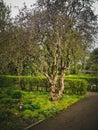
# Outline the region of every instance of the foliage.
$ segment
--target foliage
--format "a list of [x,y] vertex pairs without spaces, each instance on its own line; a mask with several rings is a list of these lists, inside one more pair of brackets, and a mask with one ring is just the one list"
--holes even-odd
[[0,102],[7,105],[7,107],[10,106],[11,108],[11,104],[12,106],[15,102],[16,104],[15,100],[9,97],[5,97],[7,98],[2,98]]
[[90,91],[94,91],[98,92],[98,76],[89,74],[90,75],[86,74],[78,75],[80,74],[76,75],[72,75],[66,76],[66,78],[71,79],[82,79],[86,80],[88,85],[87,86],[87,90]]
[[81,79],[69,79],[71,78],[65,80],[65,91],[64,89],[65,93],[76,94],[85,94],[87,90],[87,82],[85,80]]
[[18,82],[19,78],[17,77],[12,76],[8,76],[0,75],[0,87],[10,87],[8,86],[12,87]]
[[22,95],[21,91],[18,90],[12,93],[12,98],[19,99],[23,96]]
[[43,115],[45,117],[49,117],[53,116],[59,112],[59,109],[54,106],[55,107],[51,106],[53,107],[50,107],[45,110],[40,111],[39,114]]
[[[10,94],[8,95],[12,95],[12,91],[13,87],[15,88],[22,89],[28,91],[48,91],[49,93],[49,83],[47,79],[43,76],[39,77],[23,76],[20,76],[20,79],[19,76],[0,76],[0,86],[1,88],[6,87],[5,93]],[[64,82],[65,86],[64,91],[65,92],[67,91],[68,93],[68,88],[70,89],[69,93],[83,93],[81,92],[85,93],[86,89],[86,84],[84,80],[88,81],[87,82],[87,90],[92,91],[98,91],[98,77],[93,75],[82,75],[84,74],[80,75],[79,74],[77,75],[69,75],[65,77],[65,81]],[[17,96],[18,97],[16,98],[21,97],[21,92],[17,92],[19,91],[15,92]],[[10,90],[6,88],[8,87],[10,86]],[[59,83],[57,83],[57,86],[59,86]],[[74,92],[72,92],[73,90],[71,89],[74,89]],[[19,78],[20,80],[20,85],[19,82]]]
[[10,60],[9,51],[10,53],[10,43],[11,45],[10,41],[12,37],[11,29],[12,25],[10,14],[11,12],[11,8],[5,4],[4,0],[0,0],[0,74],[3,74],[8,73],[8,68],[7,66]]
[[[10,95],[7,93],[8,89],[10,90],[10,87],[6,87],[8,88],[1,88],[2,89],[2,93],[0,93],[1,96],[2,94],[2,100],[0,100],[0,124],[1,130],[14,130],[12,129],[19,130],[24,129],[24,128],[33,123],[38,122],[38,121],[46,118],[46,117],[53,116],[60,111],[67,108],[70,105],[82,98],[84,97],[82,96],[70,95],[63,95],[62,99],[58,101],[52,102],[49,100],[50,98],[49,94],[45,92],[28,92],[20,90],[21,94],[23,95],[19,98],[21,99],[13,99],[13,97],[11,95],[19,90],[13,89]],[[5,90],[7,89],[7,91]]]
[[1,129],[0,127],[1,130],[6,130],[4,129],[9,130],[13,130],[13,129],[17,130],[21,130],[23,127],[22,123],[18,116],[14,115],[17,113],[13,112],[14,109],[9,109],[1,108],[0,111],[0,125]]
[[97,73],[98,69],[98,48],[95,48],[90,54],[90,56],[88,60],[86,68],[87,70],[91,70],[96,72],[97,75],[98,71]]
[[5,5],[4,1],[2,0],[0,2],[0,35],[1,33],[2,32],[4,31],[9,27],[6,25],[10,23],[10,12],[11,12],[9,7]]
[[0,122],[6,120],[4,121],[9,121],[7,120],[11,119],[12,113],[11,111],[7,109],[8,110],[4,109],[1,109],[0,112]]
[[[20,79],[20,84],[18,85],[17,85],[19,89],[22,89],[28,91],[48,91],[49,93],[49,85],[50,85],[48,81],[44,76],[38,77],[22,76],[18,77],[20,76],[9,76],[5,76],[5,80],[4,81],[4,77],[3,75],[3,80],[1,86],[2,87],[3,82],[9,86],[11,86],[11,81],[12,83],[12,85],[16,86],[16,84],[18,81],[19,78]],[[68,93],[77,94],[82,94],[86,93],[87,84],[84,80],[80,79],[75,79],[69,78],[69,79],[65,77],[65,82],[64,80],[65,86],[64,91]],[[15,91],[12,96],[14,98],[21,98],[21,92],[19,91]],[[57,83],[57,86],[59,86],[59,83]],[[11,93],[11,90],[10,92],[8,91],[7,93]],[[2,77],[1,75],[1,79],[2,81]],[[5,82],[8,81],[10,82]],[[69,92],[68,90],[69,88]]]

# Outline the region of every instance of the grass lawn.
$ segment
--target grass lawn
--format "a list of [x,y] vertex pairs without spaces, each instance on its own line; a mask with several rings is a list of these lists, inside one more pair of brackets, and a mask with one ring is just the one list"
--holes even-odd
[[31,124],[35,123],[46,118],[51,116],[55,116],[56,114],[62,110],[66,109],[67,107],[76,102],[80,99],[84,97],[83,96],[73,95],[69,95],[63,94],[62,99],[58,101],[50,101],[50,97],[49,93],[45,92],[28,92],[20,90],[15,90],[9,87],[5,88],[1,88],[0,93],[0,130],[22,130]]

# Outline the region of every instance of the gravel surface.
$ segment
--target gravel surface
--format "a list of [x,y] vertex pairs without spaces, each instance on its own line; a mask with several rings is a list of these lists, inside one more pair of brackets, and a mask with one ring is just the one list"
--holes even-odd
[[93,93],[88,93],[86,97],[86,98],[83,99],[69,107],[67,110],[61,112],[54,117],[50,118],[47,119],[39,123],[28,129],[29,130],[98,130],[98,93],[91,92]]

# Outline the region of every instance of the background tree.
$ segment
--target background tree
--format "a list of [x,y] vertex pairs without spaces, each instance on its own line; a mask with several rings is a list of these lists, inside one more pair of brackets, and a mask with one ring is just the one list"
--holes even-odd
[[7,74],[8,72],[7,66],[9,61],[9,53],[8,53],[10,50],[9,46],[11,37],[11,24],[12,26],[10,15],[11,10],[10,7],[6,6],[3,0],[1,0],[0,3],[0,73],[3,74]]
[[90,56],[88,60],[86,69],[93,71],[98,71],[98,48],[95,48],[90,54]]

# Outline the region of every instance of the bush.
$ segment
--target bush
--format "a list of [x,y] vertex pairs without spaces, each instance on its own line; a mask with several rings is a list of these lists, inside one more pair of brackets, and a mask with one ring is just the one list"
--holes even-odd
[[17,90],[12,93],[12,98],[19,99],[22,97],[22,92],[19,90]]
[[86,80],[88,85],[87,86],[87,90],[90,91],[98,92],[98,76],[85,74],[86,75],[71,75],[66,77],[66,79],[81,79]]
[[9,97],[13,92],[13,91],[12,87],[7,87],[3,88],[3,93],[7,94]]
[[49,89],[49,84],[48,80],[44,77],[43,76],[39,77],[35,77],[25,76],[2,76],[1,74],[0,79],[0,87],[3,87],[1,88],[6,87],[13,87],[11,88],[15,87],[13,88],[17,87],[19,89],[30,91],[48,91]]
[[22,118],[25,120],[29,120],[33,118],[32,111],[30,110],[24,110],[22,113]]
[[[19,85],[21,89],[28,91],[49,91],[49,86],[50,88],[48,80],[45,77],[41,76],[43,77],[38,77],[22,76],[18,77],[20,76],[5,76],[5,82],[7,79],[7,77],[10,81],[11,79],[10,83],[12,82],[12,84],[15,83],[14,85],[15,87],[17,83],[19,84],[18,87]],[[73,78],[75,79],[69,78],[65,78],[65,91],[66,93],[79,94],[84,94],[86,93],[87,85],[86,81],[90,82],[86,79],[86,80],[85,82],[84,78],[80,78],[80,77],[78,78]],[[13,98],[21,98],[21,92],[17,91],[19,92],[16,92],[13,94]],[[3,77],[3,82],[4,80],[4,75]],[[11,84],[7,84],[8,86]],[[2,79],[1,75],[0,78]],[[20,82],[17,81],[20,80]],[[94,79],[93,82],[95,82]],[[97,80],[96,82],[98,82]]]
[[40,105],[37,103],[31,103],[32,108],[35,109],[40,109]]
[[27,104],[23,105],[23,109],[24,109],[27,110],[25,109],[29,110],[33,110],[40,109],[40,105],[36,103],[29,103],[31,104]]
[[16,82],[17,84],[18,78],[15,76],[6,76],[0,75],[0,87],[3,87],[1,88],[6,87],[11,87],[15,86]]
[[20,84],[22,89],[23,87],[25,90],[34,91],[48,91],[49,85],[49,84],[48,80],[44,77],[25,77],[21,78]]
[[9,97],[5,98],[2,98],[0,102],[6,105],[11,105],[16,102],[15,100]]
[[87,82],[85,80],[81,79],[65,79],[65,88],[64,92],[70,94],[85,94],[87,90]]
[[32,110],[32,106],[29,104],[25,104],[24,106],[23,104],[23,109],[26,110]]
[[57,110],[59,109],[54,106],[52,106],[47,109],[41,111],[38,113],[45,116],[43,117],[50,117],[56,114],[56,112],[57,114],[59,110]]
[[9,96],[4,93],[0,93],[0,100],[4,98],[7,98]]
[[8,121],[12,119],[13,115],[13,114],[10,110],[6,109],[1,109],[0,112],[0,122],[4,121]]
[[21,124],[22,122],[21,120],[18,115],[18,117],[14,114],[18,114],[16,113],[14,113],[18,111],[15,110],[14,112],[14,109],[13,110],[9,109],[1,108],[0,111],[0,130],[22,130],[23,128],[22,129],[23,125]]
[[88,85],[88,89],[87,87],[88,91],[91,91],[98,92],[98,77],[93,77],[91,78],[85,78],[86,81],[87,79]]

